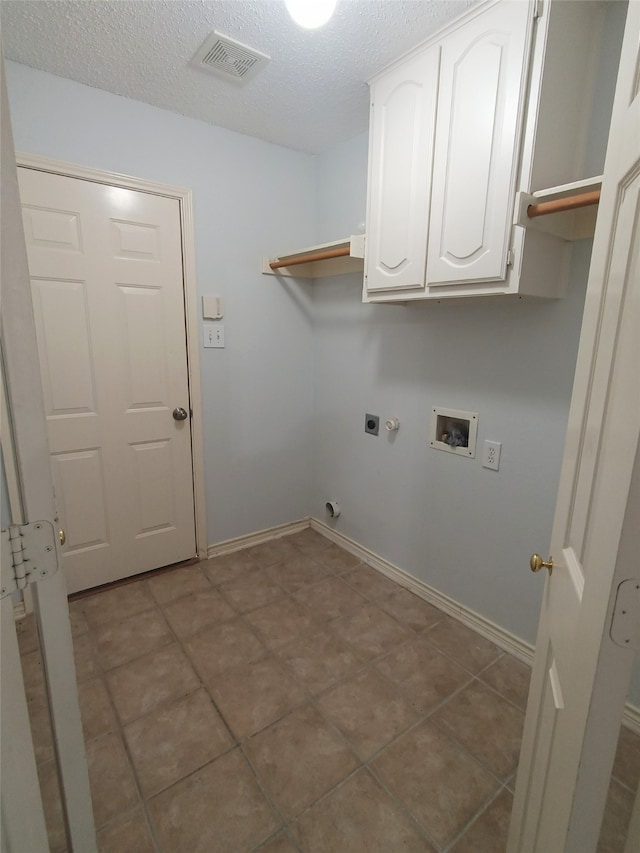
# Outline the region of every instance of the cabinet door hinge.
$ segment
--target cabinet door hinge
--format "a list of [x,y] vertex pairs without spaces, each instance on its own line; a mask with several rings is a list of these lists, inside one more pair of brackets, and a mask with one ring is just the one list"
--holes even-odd
[[49,577],[57,571],[59,566],[57,544],[58,534],[52,522],[39,521],[22,525],[13,525],[2,531],[2,556],[0,598],[4,597],[31,584]]
[[534,0],[533,5],[533,19],[538,20],[542,15],[542,10],[543,0]]
[[513,249],[509,249],[507,253],[506,262],[507,267],[513,267],[515,258],[514,250]]

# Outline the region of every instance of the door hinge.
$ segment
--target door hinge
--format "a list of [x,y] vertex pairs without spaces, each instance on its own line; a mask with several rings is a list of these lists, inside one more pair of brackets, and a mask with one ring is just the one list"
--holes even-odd
[[610,635],[613,642],[620,647],[640,651],[640,579],[627,579],[619,584],[617,591],[610,630]]
[[513,249],[509,249],[507,253],[506,262],[507,267],[513,267],[515,258],[514,250]]
[[14,525],[2,530],[1,598],[26,587],[28,585],[52,576],[58,569],[57,531],[52,523],[47,521],[39,521],[22,525]]
[[543,0],[534,0],[533,5],[533,19],[538,20],[542,15],[542,10]]

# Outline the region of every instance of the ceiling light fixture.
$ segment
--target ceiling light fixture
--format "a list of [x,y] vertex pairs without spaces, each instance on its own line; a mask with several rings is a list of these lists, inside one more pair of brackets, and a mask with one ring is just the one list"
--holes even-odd
[[306,29],[315,29],[321,27],[328,22],[334,11],[336,4],[336,0],[285,0],[285,3],[291,17],[298,25]]

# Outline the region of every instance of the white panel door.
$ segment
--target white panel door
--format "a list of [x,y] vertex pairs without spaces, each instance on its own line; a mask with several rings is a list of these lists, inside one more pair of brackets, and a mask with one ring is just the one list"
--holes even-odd
[[179,201],[174,199],[26,168],[18,169],[55,490],[60,515],[67,534],[64,557],[70,591],[87,588],[192,557],[196,552],[190,422],[172,418],[174,408],[189,409]]
[[372,91],[372,124],[370,141],[369,190],[365,271],[366,291],[424,289],[434,133],[438,86],[439,48],[434,47],[391,71],[374,84]]
[[441,77],[436,136],[431,219],[427,267],[428,286],[448,284],[502,280],[506,277],[508,243],[513,209],[519,138],[528,55],[531,8],[529,3],[509,1],[497,5],[465,24],[445,39],[442,46]]
[[553,571],[546,581],[509,838],[509,853],[591,853],[596,847],[634,654],[632,644],[639,617],[625,617],[630,624],[622,629],[612,621],[616,596],[631,588],[633,597],[640,583],[638,520],[640,516],[640,335],[640,21],[640,3],[630,3],[609,138],[570,415],[551,544]]

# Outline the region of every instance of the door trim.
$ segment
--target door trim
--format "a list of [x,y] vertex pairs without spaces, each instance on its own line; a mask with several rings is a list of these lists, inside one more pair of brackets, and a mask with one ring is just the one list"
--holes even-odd
[[16,151],[16,166],[162,196],[177,200],[179,204],[181,228],[183,280],[185,304],[187,362],[190,402],[192,411],[191,426],[192,464],[194,499],[196,555],[199,559],[207,559],[207,527],[202,404],[199,357],[199,328],[198,299],[195,266],[195,246],[192,201],[192,191],[188,189],[54,159]]

